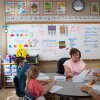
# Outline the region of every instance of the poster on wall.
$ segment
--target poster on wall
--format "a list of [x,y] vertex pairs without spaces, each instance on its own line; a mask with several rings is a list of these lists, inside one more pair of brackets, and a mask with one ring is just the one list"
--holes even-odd
[[5,11],[6,15],[14,15],[15,10],[14,6],[14,2],[5,2]]
[[59,2],[61,1],[57,1],[57,14],[65,14],[65,2],[63,1]]
[[52,14],[52,8],[53,10],[52,3],[52,2],[44,2],[44,14]]
[[100,10],[99,6],[99,2],[91,2],[91,14],[99,14],[99,8]]
[[38,2],[31,2],[31,14],[39,14],[40,6],[39,4],[41,3]]
[[18,14],[22,14],[20,15],[26,14],[26,2],[18,2]]

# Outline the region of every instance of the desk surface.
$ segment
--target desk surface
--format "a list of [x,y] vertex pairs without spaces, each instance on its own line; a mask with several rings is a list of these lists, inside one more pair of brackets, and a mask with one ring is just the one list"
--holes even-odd
[[[86,82],[80,82],[82,83],[77,82],[73,82],[70,80],[68,81],[57,81],[57,85],[64,87],[63,88],[55,92],[54,94],[66,96],[80,97],[90,97],[89,94],[81,91],[80,87],[86,84]],[[54,76],[59,75],[61,74],[53,73],[47,73],[46,76],[47,74],[50,78],[54,79]]]

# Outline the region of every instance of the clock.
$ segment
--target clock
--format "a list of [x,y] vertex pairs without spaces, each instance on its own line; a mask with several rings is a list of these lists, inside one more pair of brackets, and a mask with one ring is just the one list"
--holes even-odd
[[73,11],[74,10],[78,12],[83,10],[85,5],[84,4],[83,0],[74,0],[72,4]]

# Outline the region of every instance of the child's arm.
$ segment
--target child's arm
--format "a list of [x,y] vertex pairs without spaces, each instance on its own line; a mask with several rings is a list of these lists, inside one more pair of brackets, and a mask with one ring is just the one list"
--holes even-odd
[[25,61],[23,66],[18,73],[18,77],[20,77],[24,75],[27,68],[27,63]]
[[56,81],[54,81],[49,84],[44,86],[44,89],[43,94],[47,94],[45,93],[49,92],[50,89],[55,85]]
[[48,79],[46,80],[39,80],[41,84],[48,84],[54,81],[52,80],[54,79]]
[[81,90],[90,94],[94,99],[95,100],[99,100],[100,99],[100,95],[96,94],[94,90],[92,90],[92,88],[88,86],[85,86],[81,87]]
[[91,89],[88,93],[92,96],[94,100],[100,100],[100,95],[98,95],[95,91]]

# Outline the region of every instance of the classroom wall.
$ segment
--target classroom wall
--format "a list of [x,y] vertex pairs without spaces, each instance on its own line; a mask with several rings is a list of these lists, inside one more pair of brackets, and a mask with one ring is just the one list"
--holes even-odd
[[[39,67],[40,67],[42,72],[56,72],[57,70],[57,61],[46,61],[48,62],[44,61],[46,62],[41,62],[39,63]],[[84,60],[84,61],[86,64],[86,68],[90,68],[88,69],[95,68],[100,68],[100,60]]]
[[0,0],[0,49],[4,55],[6,52],[6,41],[5,28],[4,30],[5,24],[5,18],[4,5],[4,0]]
[[[5,17],[4,4],[4,0],[0,0],[0,48],[2,52],[2,53],[6,54],[7,50],[6,52],[6,35],[4,30],[5,29],[1,27],[5,25]],[[67,5],[68,3],[67,10],[67,15],[71,16],[74,15],[79,15],[77,16],[84,15],[90,15],[90,2],[91,0],[84,0],[85,2],[85,9],[81,12],[74,12],[71,5],[72,5],[72,1],[74,0],[66,0]],[[50,62],[43,61],[45,62],[40,62],[39,65],[41,68],[43,72],[55,72],[56,71],[57,61],[48,61]],[[93,60],[89,61],[91,60],[86,60],[88,61],[85,61],[87,65],[88,68],[95,67],[99,66],[100,68],[100,60],[94,60],[96,61]],[[94,1],[100,1],[98,0],[92,0]],[[10,1],[12,0],[7,0]]]
[[[80,12],[75,12],[72,8],[72,4],[74,0],[59,0],[61,1],[65,1],[66,3],[65,2],[66,6],[65,4],[66,8],[66,15],[72,16],[76,15],[74,16],[80,16],[84,15],[82,16],[89,15],[90,15],[90,2],[96,1],[99,2],[99,0],[83,0],[85,4],[84,10],[83,10]],[[57,15],[56,10],[56,1],[58,0],[33,0],[34,1],[40,1],[40,15],[44,15],[43,10],[43,5],[44,1],[48,1],[53,2],[53,15]],[[5,0],[6,1],[14,1],[15,3],[16,4],[17,4],[18,1],[26,1],[27,5],[27,15],[30,15],[30,2],[31,0]],[[15,6],[15,10],[18,10],[17,9],[17,5],[16,5]],[[17,15],[17,11],[15,13],[15,15]],[[4,1],[2,0],[0,0],[2,1]],[[35,16],[35,15],[34,14],[34,16]]]

